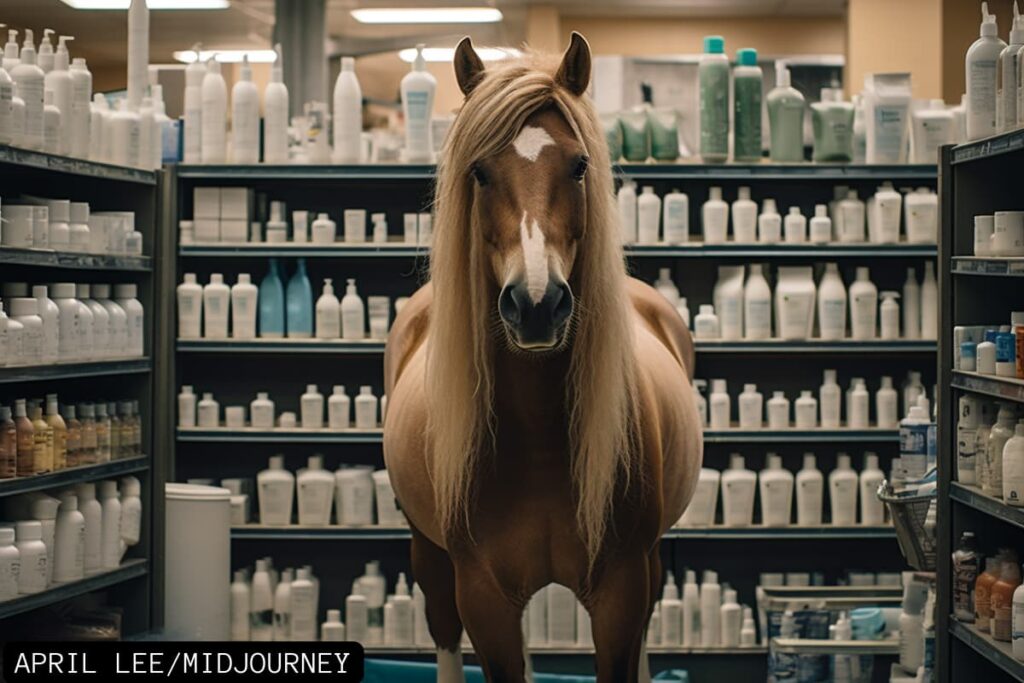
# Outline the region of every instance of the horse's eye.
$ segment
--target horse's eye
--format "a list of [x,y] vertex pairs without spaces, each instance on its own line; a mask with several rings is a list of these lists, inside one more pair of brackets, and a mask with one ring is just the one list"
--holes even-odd
[[487,184],[488,180],[486,175],[482,168],[478,165],[472,165],[471,173],[478,185],[483,186]]
[[589,160],[587,156],[582,156],[578,159],[573,171],[573,178],[578,181],[582,181],[588,169]]

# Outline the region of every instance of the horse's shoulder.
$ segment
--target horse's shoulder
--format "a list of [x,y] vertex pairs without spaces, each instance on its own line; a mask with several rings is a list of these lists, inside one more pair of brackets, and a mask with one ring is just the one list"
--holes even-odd
[[668,350],[686,371],[688,376],[692,379],[695,363],[695,354],[693,341],[690,331],[676,309],[658,292],[648,284],[632,277],[627,279],[629,294],[634,308],[642,323]]
[[432,287],[428,282],[410,297],[397,315],[390,329],[387,341],[384,360],[385,370],[385,387],[389,392],[415,352],[425,341],[429,325],[430,306],[432,301]]

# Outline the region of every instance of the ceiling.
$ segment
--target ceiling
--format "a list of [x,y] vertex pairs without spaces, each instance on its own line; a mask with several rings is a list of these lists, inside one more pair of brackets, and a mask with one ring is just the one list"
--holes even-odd
[[[356,7],[423,6],[409,0],[327,0],[327,32],[335,41],[333,52],[367,53],[392,49],[397,42],[407,44],[425,36],[434,44],[450,44],[468,32],[479,44],[518,45],[523,40],[526,13],[530,4],[554,5],[564,15],[715,17],[784,15],[789,16],[840,16],[845,12],[846,0],[552,0],[540,3],[525,0],[439,0],[430,4],[441,6],[493,4],[501,8],[506,18],[499,24],[424,26],[364,25],[354,21],[348,11]],[[231,9],[215,11],[151,11],[151,63],[172,63],[172,51],[184,49],[199,41],[207,48],[269,47],[272,39],[274,0],[231,0]],[[72,55],[85,57],[94,72],[124,69],[126,46],[126,18],[121,11],[75,11],[59,0],[3,0],[0,16],[13,29],[33,28],[37,42],[45,27],[77,37],[71,47]]]

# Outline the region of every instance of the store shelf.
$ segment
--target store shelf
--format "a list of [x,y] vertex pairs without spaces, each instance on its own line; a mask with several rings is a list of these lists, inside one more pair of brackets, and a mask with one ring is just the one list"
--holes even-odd
[[20,614],[59,603],[83,595],[119,584],[132,579],[146,575],[148,568],[146,559],[131,559],[125,561],[116,569],[103,572],[77,581],[55,585],[40,593],[25,595],[0,603],[0,619],[4,619]]
[[150,465],[148,456],[138,456],[92,465],[69,468],[46,474],[10,479],[0,480],[0,497],[4,497],[28,492],[69,486],[77,483],[115,477],[147,470]]
[[[702,528],[681,528],[668,530],[662,538],[675,540],[825,540],[878,539],[895,538],[895,531],[891,526],[873,527],[834,527],[830,526],[810,527],[716,527]],[[403,527],[346,527],[334,526],[318,527],[294,525],[282,526],[250,525],[232,527],[232,539],[257,540],[328,540],[333,541],[356,540],[405,540],[411,537],[410,531]]]
[[0,384],[18,383],[34,381],[42,381],[91,377],[148,373],[152,367],[149,358],[134,358],[130,359],[75,363],[52,363],[47,365],[29,366],[0,367]]
[[954,370],[952,374],[952,383],[953,388],[994,397],[1000,399],[1018,402],[1024,402],[1024,380],[970,372]]
[[190,428],[177,428],[177,439],[180,442],[261,443],[308,443],[331,444],[377,443],[383,442],[383,431],[379,429],[375,430],[345,430],[277,429],[267,430],[249,428],[239,429],[218,428],[214,429]]
[[993,640],[987,635],[980,632],[971,624],[967,624],[951,619],[950,624],[950,631],[951,635],[974,650],[983,657],[988,660],[1018,681],[1024,681],[1024,664],[1013,657],[1012,650],[1012,644]]
[[418,164],[371,164],[349,165],[307,165],[301,164],[279,165],[262,164],[250,165],[194,165],[182,164],[177,166],[177,174],[179,178],[194,180],[282,180],[408,180],[433,181],[435,166]]
[[189,244],[179,246],[179,254],[184,257],[198,257],[221,258],[253,257],[262,258],[270,257],[291,258],[301,257],[308,258],[371,258],[390,257],[395,258],[426,257],[430,251],[427,246],[412,245],[400,242],[353,244],[339,242],[331,245],[320,245],[287,243],[279,244],[257,243],[227,244]]
[[953,258],[953,262],[951,272],[957,275],[1019,277],[1024,277],[1024,257],[1007,257],[1003,258],[989,257],[958,256]]
[[705,354],[773,353],[784,354],[884,354],[907,353],[936,353],[938,343],[928,340],[856,340],[848,339],[832,341],[819,340],[797,341],[768,340],[760,341],[750,341],[742,340],[730,341],[697,339],[695,343],[696,351]]
[[937,166],[927,164],[877,165],[829,164],[816,163],[788,164],[767,163],[763,164],[728,164],[712,165],[696,163],[627,163],[614,166],[615,173],[639,180],[682,179],[717,181],[744,180],[901,180],[906,179],[933,180],[937,179]]
[[8,145],[0,145],[0,167],[5,166],[22,167],[56,172],[101,179],[156,185],[156,172],[107,164],[13,147]]
[[[763,646],[738,647],[734,648],[722,647],[680,647],[672,648],[657,646],[649,646],[646,652],[652,657],[664,657],[690,655],[731,656],[759,655],[763,656],[767,654],[767,648]],[[593,657],[594,649],[590,646],[571,647],[539,646],[532,646],[528,648],[531,657],[555,657],[568,656]],[[429,655],[436,655],[436,647],[405,647],[367,646],[364,653],[370,657]],[[467,654],[472,654],[472,647],[462,650]]]
[[996,135],[979,140],[959,145],[953,148],[951,155],[950,163],[953,165],[985,159],[1016,151],[1024,150],[1024,128]]
[[268,339],[236,340],[178,339],[177,350],[181,352],[204,353],[254,353],[323,354],[383,354],[386,343],[382,340],[352,341],[307,339]]
[[953,481],[951,485],[950,494],[951,499],[999,520],[1018,527],[1024,530],[1024,507],[1014,507],[1007,505],[1001,500],[983,493],[979,488]]
[[863,429],[817,429],[805,430],[795,429],[773,430],[744,430],[740,429],[714,430],[704,430],[704,443],[766,443],[770,444],[799,443],[845,443],[849,442],[864,443],[876,443],[892,441],[898,441],[899,434],[898,429],[876,428]]
[[772,651],[786,654],[803,655],[860,655],[891,656],[899,654],[899,639],[890,639],[871,641],[863,640],[798,639],[794,638],[772,638]]
[[136,272],[152,271],[151,258],[144,256],[114,255],[102,255],[68,252],[61,252],[43,249],[22,249],[7,247],[0,247],[0,265],[44,267],[80,270],[94,270]]

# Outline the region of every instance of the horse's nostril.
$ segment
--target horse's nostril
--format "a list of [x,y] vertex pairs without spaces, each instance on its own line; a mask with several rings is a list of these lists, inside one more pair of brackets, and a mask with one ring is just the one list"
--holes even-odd
[[513,286],[505,286],[500,293],[498,305],[500,317],[507,323],[511,325],[518,325],[521,321],[521,316],[519,308],[513,295]]
[[552,320],[553,324],[556,328],[561,326],[567,321],[571,314],[573,309],[573,300],[571,291],[567,283],[560,283],[551,295],[552,299]]

